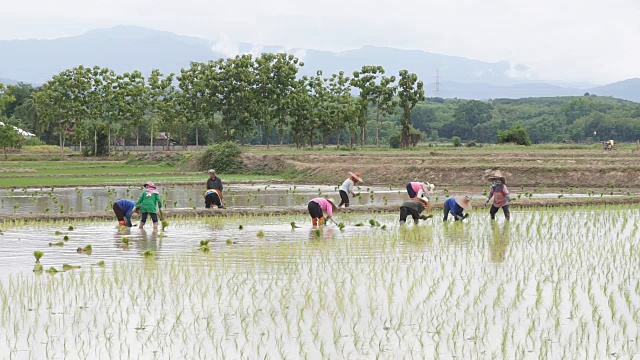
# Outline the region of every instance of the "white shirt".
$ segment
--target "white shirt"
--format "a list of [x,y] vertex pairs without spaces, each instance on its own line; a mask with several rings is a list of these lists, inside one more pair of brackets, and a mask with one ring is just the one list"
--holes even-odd
[[352,178],[348,178],[348,179],[344,181],[342,185],[340,186],[339,190],[345,191],[347,194],[348,195],[352,193],[353,191],[354,184],[353,180],[350,179]]

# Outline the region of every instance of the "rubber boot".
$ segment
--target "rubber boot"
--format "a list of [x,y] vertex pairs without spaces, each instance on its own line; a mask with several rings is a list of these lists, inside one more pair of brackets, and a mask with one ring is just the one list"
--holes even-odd
[[316,218],[312,218],[312,224],[314,227],[318,225],[318,219]]
[[401,227],[402,226],[405,225],[405,221],[400,220],[399,222]]
[[324,217],[320,217],[318,220],[318,224],[321,226],[323,226],[325,223],[325,219]]

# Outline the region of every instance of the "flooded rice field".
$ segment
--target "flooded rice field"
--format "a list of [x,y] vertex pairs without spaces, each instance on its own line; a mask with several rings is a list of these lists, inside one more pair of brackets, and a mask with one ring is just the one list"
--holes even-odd
[[[0,346],[6,357],[23,358],[343,358],[348,359],[465,358],[633,358],[640,353],[640,234],[637,229],[640,212],[636,205],[512,211],[512,222],[490,221],[484,209],[474,210],[466,221],[442,223],[439,213],[416,226],[399,227],[397,214],[336,214],[336,220],[345,224],[343,231],[333,224],[316,231],[305,216],[172,219],[169,228],[155,233],[134,228],[124,233],[114,228],[114,222],[46,223],[5,228],[0,236]],[[81,268],[57,273],[34,273],[34,249],[45,252],[40,261],[45,270],[53,266],[61,271],[64,263]],[[76,253],[76,248],[92,244],[92,253]],[[49,243],[60,241],[64,245],[49,247]],[[204,250],[201,240],[210,240]]]
[[[0,214],[45,214],[83,212],[110,211],[114,201],[118,199],[128,199],[136,201],[142,190],[142,187],[125,187],[34,188],[0,189]],[[248,183],[246,184],[232,184],[225,187],[224,197],[225,205],[229,207],[251,209],[269,207],[281,207],[303,206],[313,197],[332,197],[340,202],[337,186]],[[575,189],[553,189],[537,188],[533,189],[511,188],[514,200],[522,197],[532,199],[578,198],[627,195],[628,190],[616,189]],[[159,187],[166,209],[185,209],[204,208],[203,185],[170,185]],[[384,205],[402,202],[407,199],[406,189],[377,186],[360,186],[355,189],[359,196],[350,198],[350,205]],[[452,189],[437,189],[431,197],[435,203],[442,202],[448,196],[460,194],[470,195],[480,200],[486,196],[482,193],[485,189],[450,188]]]

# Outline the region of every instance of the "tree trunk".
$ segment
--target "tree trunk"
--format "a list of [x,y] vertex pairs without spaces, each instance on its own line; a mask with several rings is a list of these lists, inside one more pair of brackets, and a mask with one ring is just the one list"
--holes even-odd
[[97,157],[98,148],[97,147],[97,131],[98,130],[94,129],[94,157]]
[[108,154],[106,155],[110,156],[111,154],[110,147],[111,149],[111,138],[110,125],[108,128]]
[[365,147],[364,146],[366,131],[366,124],[363,124],[361,128],[361,147]]
[[199,145],[199,132],[197,124],[195,128],[196,132],[196,149],[198,149]]
[[63,130],[61,129],[59,133],[59,139],[60,151],[62,155],[63,153],[63,146],[64,148],[63,139]]
[[153,125],[154,124],[152,120],[151,124],[150,139],[151,152],[153,152],[154,148],[152,147],[154,146],[153,142],[154,138]]
[[7,154],[7,148],[5,147],[3,147],[4,155],[6,161],[8,159]]
[[79,143],[79,151],[81,155],[82,153],[82,140],[80,140]]
[[380,127],[379,114],[380,116],[379,109],[376,113],[376,147],[379,147],[379,132]]
[[139,125],[136,129],[136,146],[135,148],[137,152],[139,145]]

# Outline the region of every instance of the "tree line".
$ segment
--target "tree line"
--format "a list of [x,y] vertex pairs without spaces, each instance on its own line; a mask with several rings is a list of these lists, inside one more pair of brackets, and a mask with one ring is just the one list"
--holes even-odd
[[343,72],[324,76],[320,70],[313,76],[299,76],[299,70],[304,64],[292,55],[264,53],[258,57],[246,55],[206,62],[192,62],[178,74],[164,74],[154,69],[147,77],[138,70],[119,74],[108,68],[80,66],[60,72],[40,87],[24,84],[0,87],[0,120],[36,133],[42,141],[63,146],[69,142],[83,146],[88,154],[104,155],[124,140],[130,145],[153,144],[157,133],[162,132],[179,144],[205,145],[221,141],[235,141],[248,144],[290,144],[299,147],[330,144],[353,146],[391,144],[407,147],[416,139],[437,142],[458,137],[467,142],[495,143],[505,138],[504,133],[511,128],[526,131],[532,143],[601,140],[634,141],[640,138],[640,104],[607,97],[592,96],[518,99],[497,99],[488,101],[426,98],[423,84],[416,75],[405,70],[389,77],[382,66],[364,66],[349,76]]
[[369,120],[376,119],[376,143],[380,144],[379,125],[382,117],[400,108],[402,115],[399,119],[404,145],[408,147],[411,128],[411,112],[418,102],[425,100],[423,84],[414,74],[402,69],[397,76],[386,76],[382,66],[364,66],[349,77],[343,72],[324,77],[320,70],[315,76],[298,76],[298,71],[304,64],[292,55],[265,53],[256,58],[249,54],[207,62],[193,62],[177,74],[164,74],[154,69],[147,78],[139,70],[118,74],[108,68],[80,66],[60,72],[36,90],[22,84],[15,92],[28,92],[29,104],[19,105],[29,110],[13,108],[8,112],[29,120],[35,133],[55,133],[61,149],[67,140],[97,150],[103,148],[98,144],[106,138],[107,153],[118,139],[128,138],[138,147],[142,136],[152,145],[157,132],[165,132],[169,139],[176,139],[179,144],[188,144],[195,131],[195,145],[201,144],[200,131],[206,132],[207,140],[254,142],[256,130],[261,134],[260,142],[270,145],[276,135],[281,145],[286,141],[300,147],[328,143],[329,139],[352,146],[364,144]]

